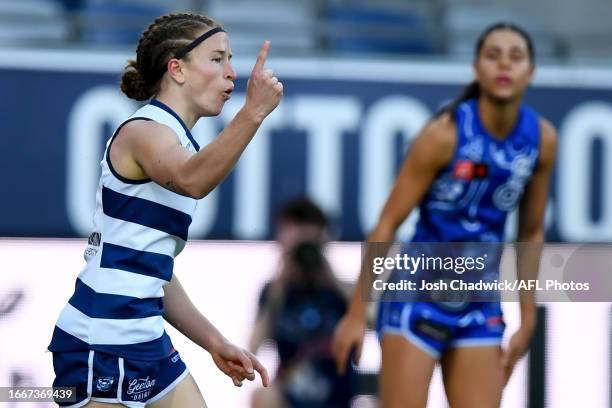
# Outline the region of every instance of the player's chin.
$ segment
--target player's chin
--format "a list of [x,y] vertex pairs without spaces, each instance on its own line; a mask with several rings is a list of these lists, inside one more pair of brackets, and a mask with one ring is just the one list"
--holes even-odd
[[221,102],[221,103],[214,107],[213,107],[212,111],[212,115],[215,116],[219,115],[221,112],[224,106],[225,102]]
[[210,104],[206,106],[206,109],[204,109],[205,114],[203,116],[209,117],[210,116],[218,116],[221,112],[224,106],[225,102],[226,101],[218,101],[220,102],[214,104]]
[[493,89],[489,90],[488,95],[489,93],[490,98],[499,103],[510,103],[515,101],[521,98],[522,92],[512,88],[506,87],[507,88]]
[[214,108],[217,113],[215,114],[219,114],[222,110],[226,103],[226,102],[230,100],[231,96],[224,93]]

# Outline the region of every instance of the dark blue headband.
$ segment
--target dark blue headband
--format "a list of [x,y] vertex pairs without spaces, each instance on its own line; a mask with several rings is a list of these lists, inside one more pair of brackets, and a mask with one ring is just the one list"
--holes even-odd
[[219,32],[226,32],[222,27],[216,27],[206,32],[181,49],[176,52],[174,57],[177,59],[181,59],[188,53],[196,47],[201,43],[211,36]]

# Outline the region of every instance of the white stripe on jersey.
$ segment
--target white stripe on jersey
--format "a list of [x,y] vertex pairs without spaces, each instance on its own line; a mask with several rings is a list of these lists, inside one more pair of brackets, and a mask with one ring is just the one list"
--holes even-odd
[[147,342],[154,340],[162,336],[164,332],[163,318],[159,316],[135,319],[107,319],[91,318],[78,310],[70,304],[67,304],[60,315],[56,325],[64,331],[91,345],[129,345]]
[[166,233],[162,231],[127,221],[117,219],[101,214],[105,227],[103,241],[109,243],[141,251],[156,253],[166,255],[173,258],[181,252],[185,246],[186,242],[180,238]]
[[120,295],[133,297],[141,299],[153,297],[163,297],[164,293],[162,286],[167,282],[161,279],[144,275],[121,270],[105,268],[87,268],[78,276],[81,281],[98,293]]

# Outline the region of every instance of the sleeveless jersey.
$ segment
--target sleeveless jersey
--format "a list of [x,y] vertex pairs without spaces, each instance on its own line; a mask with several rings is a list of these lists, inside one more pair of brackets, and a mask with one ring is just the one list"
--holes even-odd
[[62,311],[56,324],[49,350],[55,352],[91,349],[135,360],[154,360],[164,358],[171,352],[172,344],[164,329],[163,316],[163,285],[170,281],[173,271],[173,260],[183,249],[187,239],[188,229],[198,201],[167,190],[149,179],[136,181],[123,178],[113,168],[110,159],[110,147],[120,128],[131,120],[151,120],[165,125],[173,130],[182,146],[193,152],[198,152],[199,146],[182,120],[171,108],[155,99],[137,111],[117,129],[108,143],[101,165],[101,176],[97,192],[94,219],[94,229],[85,252],[87,263],[77,278],[74,293]]
[[537,113],[525,105],[521,106],[517,122],[512,132],[503,140],[494,138],[485,129],[479,117],[477,98],[463,102],[454,112],[457,129],[457,145],[452,161],[436,178],[420,205],[420,216],[412,242],[502,242],[507,213],[514,209],[522,196],[525,187],[532,175],[538,161],[540,140],[540,123]]

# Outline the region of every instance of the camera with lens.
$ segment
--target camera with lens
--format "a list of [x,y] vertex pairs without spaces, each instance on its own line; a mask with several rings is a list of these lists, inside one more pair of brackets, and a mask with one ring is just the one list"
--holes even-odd
[[314,242],[305,241],[296,245],[291,252],[291,258],[296,267],[301,279],[297,279],[303,286],[309,288],[315,286],[317,280],[317,276],[325,267],[325,259],[321,245]]

